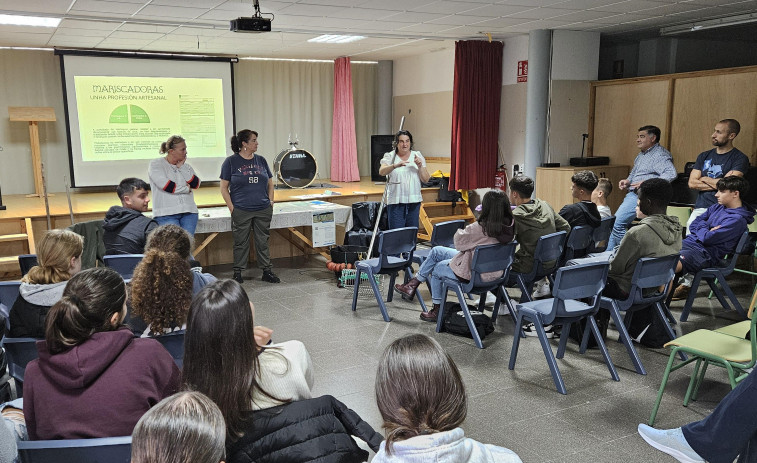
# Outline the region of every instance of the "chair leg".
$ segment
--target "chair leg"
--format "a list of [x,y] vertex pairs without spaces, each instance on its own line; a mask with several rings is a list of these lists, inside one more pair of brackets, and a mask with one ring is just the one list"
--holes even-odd
[[561,333],[558,345],[556,356],[557,359],[563,359],[564,355],[570,330],[572,323],[568,322],[568,323],[562,325],[561,329]]
[[637,373],[643,375],[647,375],[646,371],[641,362],[640,358],[631,338],[624,323],[620,316],[619,309],[613,299],[610,310],[610,314],[615,324],[619,334],[620,341],[624,344],[631,360]]
[[[665,316],[663,303],[657,302],[654,306],[656,314],[658,318],[663,324],[664,328],[668,335],[672,339],[676,339],[675,333],[671,326],[668,324],[667,317]],[[679,355],[683,361],[687,360],[687,357],[685,353],[679,350]]]
[[649,426],[653,426],[659,409],[666,385],[668,381],[672,366],[675,358],[676,352],[679,348],[674,348],[670,355],[662,380],[660,388],[654,405],[651,414],[648,424]]
[[685,303],[680,317],[680,321],[687,321],[689,315],[697,292],[698,287],[701,281],[701,275],[698,271],[693,280],[690,292]]
[[699,377],[699,371],[702,362],[702,358],[697,358],[694,369],[690,379],[689,385],[686,392],[683,403],[684,407],[688,406],[692,393]]
[[394,287],[396,279],[398,275],[398,272],[394,272],[396,273],[392,273],[390,277],[390,281],[388,287],[387,299],[385,300],[388,302],[392,302],[394,293]]
[[[604,358],[606,364],[613,380],[620,381],[620,379],[616,369],[612,361],[608,350],[599,330],[598,325],[594,316],[590,315],[588,318],[588,323],[600,349]],[[588,339],[587,335],[583,336]]]
[[522,332],[522,326],[523,322],[522,317],[522,313],[519,311],[514,315],[515,319],[515,334],[513,337],[513,346],[512,344],[510,359],[508,367],[509,370],[514,370],[515,365],[521,337],[517,334]]
[[580,354],[585,354],[588,348],[589,337],[590,329],[588,322],[587,323],[584,330],[584,331],[582,335],[579,351]]
[[530,285],[526,285],[526,284],[521,275],[517,275],[517,280],[519,287],[521,291],[521,296],[520,301],[521,303],[526,302],[532,302],[531,296],[531,292],[529,288]]
[[357,270],[356,268],[356,277],[354,285],[353,297],[352,306],[352,311],[356,311],[356,307],[359,291],[360,278],[361,276],[362,270],[358,268]]
[[703,382],[709,363],[709,360],[704,360],[704,363],[700,374],[692,394],[691,400],[697,401],[698,393],[700,387]]
[[[454,289],[459,301],[463,301],[461,304],[462,311],[463,309],[465,319],[470,331],[474,341],[476,345],[479,349],[483,349],[484,347],[471,315],[469,308],[466,303],[463,295],[462,289],[459,285],[455,285]],[[485,300],[485,295],[482,295],[481,298]]]
[[479,295],[479,299],[478,310],[483,313],[484,313],[486,304],[486,299],[488,295],[488,291],[484,293]]
[[728,284],[724,277],[721,281],[721,286],[724,292],[729,298],[735,310],[739,312],[744,319],[748,318],[747,314]]
[[[366,272],[368,276],[368,280],[371,285],[373,292],[378,303],[383,317],[386,322],[390,322],[391,318],[389,317],[387,309],[377,284],[375,280],[374,275],[372,271]],[[390,287],[394,287],[391,284]]]
[[[423,313],[424,312],[428,312],[428,310],[424,300],[419,291],[416,291],[416,295],[418,296],[418,300],[422,308]],[[407,267],[404,272],[406,283],[410,279],[414,277],[414,275],[411,267]],[[412,297],[408,300],[412,301]]]
[[547,337],[543,327],[543,323],[538,315],[534,321],[535,328],[547,362],[555,385],[559,393],[566,395],[567,391],[563,380]]
[[[725,310],[729,310],[732,308],[725,299],[723,293],[717,285],[718,279],[714,278],[707,278],[706,281],[714,294],[718,300],[718,301]],[[726,282],[722,281],[721,286]]]
[[448,292],[448,286],[444,280],[442,283],[442,298],[439,309],[437,317],[437,321],[436,332],[438,333],[442,331],[444,315],[444,312],[446,304]]

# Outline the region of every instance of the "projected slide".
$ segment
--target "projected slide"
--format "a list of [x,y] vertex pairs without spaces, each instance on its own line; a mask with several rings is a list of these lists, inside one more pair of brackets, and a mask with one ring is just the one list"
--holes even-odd
[[181,134],[187,141],[188,150],[192,158],[225,156],[225,143],[224,96],[222,79],[202,78],[124,77],[99,76],[74,76],[81,147],[81,161],[86,162],[136,160],[154,159],[161,143],[173,134]]

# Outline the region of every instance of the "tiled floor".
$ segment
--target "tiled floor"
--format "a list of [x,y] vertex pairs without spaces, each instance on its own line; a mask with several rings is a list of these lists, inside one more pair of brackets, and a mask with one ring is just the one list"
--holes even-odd
[[[675,460],[647,446],[636,432],[637,424],[648,420],[668,356],[667,349],[638,348],[648,376],[636,375],[624,347],[615,341],[617,334],[610,328],[608,347],[622,380],[614,383],[597,349],[580,356],[577,344],[570,343],[564,359],[557,361],[568,390],[568,395],[557,394],[537,338],[522,340],[515,371],[507,370],[514,325],[507,315],[497,321],[495,332],[485,339],[485,350],[476,349],[471,339],[435,332],[435,325],[418,320],[419,305],[396,298],[387,305],[392,321],[384,323],[375,299],[359,300],[357,312],[350,311],[352,291],[337,288],[333,272],[326,271],[324,260],[318,257],[278,259],[273,265],[283,283],[275,285],[260,281],[260,270],[252,268],[245,272],[245,288],[256,307],[255,323],[273,328],[275,341],[298,339],[306,345],[313,359],[316,374],[315,395],[331,394],[345,403],[380,432],[381,420],[373,395],[377,362],[384,348],[398,337],[413,333],[423,333],[435,338],[453,357],[462,373],[469,396],[468,418],[464,426],[467,435],[481,441],[511,448],[526,462],[670,462]],[[675,427],[705,417],[729,390],[726,376],[720,368],[709,369],[698,400],[685,409],[682,405],[691,367],[672,373],[656,423],[659,428]],[[715,328],[738,320],[733,312],[724,312],[715,299],[709,300],[705,297],[709,289],[702,285],[690,319],[675,328],[685,333],[700,328]],[[745,306],[753,287],[750,279],[734,277],[732,287]],[[229,265],[207,269],[222,279],[232,275]],[[682,301],[672,303],[671,310],[676,318],[680,316]]]

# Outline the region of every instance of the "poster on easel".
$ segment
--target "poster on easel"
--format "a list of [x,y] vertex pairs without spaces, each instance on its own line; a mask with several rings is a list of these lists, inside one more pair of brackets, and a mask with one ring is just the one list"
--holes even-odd
[[328,211],[324,212],[313,212],[312,217],[312,236],[313,248],[323,247],[337,244],[336,243],[335,238],[335,217],[333,211]]

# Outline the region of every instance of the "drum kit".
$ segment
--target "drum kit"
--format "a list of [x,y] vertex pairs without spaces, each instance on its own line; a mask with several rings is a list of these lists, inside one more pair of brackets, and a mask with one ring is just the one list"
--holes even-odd
[[293,142],[290,135],[289,144],[289,148],[282,150],[275,159],[274,166],[274,170],[277,177],[283,184],[291,188],[306,188],[311,185],[317,176],[318,170],[318,165],[313,155],[307,151],[297,147],[299,141],[295,138]]

